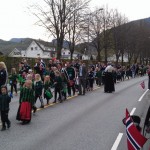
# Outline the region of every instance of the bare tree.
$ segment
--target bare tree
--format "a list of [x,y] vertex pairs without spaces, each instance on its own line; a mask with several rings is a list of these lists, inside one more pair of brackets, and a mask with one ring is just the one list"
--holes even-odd
[[68,42],[69,48],[71,55],[71,61],[73,58],[73,54],[75,50],[75,45],[80,42],[81,42],[81,32],[82,28],[81,27],[83,23],[83,15],[85,10],[88,9],[88,2],[90,1],[84,1],[74,0],[79,2],[74,4],[74,8],[77,8],[76,4],[77,5],[79,5],[78,7],[81,8],[76,11],[73,11],[72,16],[68,21],[66,30],[66,34],[65,38]]
[[85,6],[89,1],[82,1],[81,5],[75,5],[80,2],[78,1],[80,0],[43,0],[43,1],[45,5],[43,6],[42,6],[39,4],[35,4],[31,7],[30,8],[32,12],[38,19],[38,20],[37,24],[43,27],[49,32],[50,36],[54,36],[52,37],[56,38],[57,44],[56,48],[57,54],[57,58],[60,59],[61,57],[61,52],[63,45],[64,40],[66,32],[67,24],[72,17],[74,16],[73,14]]
[[125,40],[125,36],[124,32],[125,30],[125,26],[123,26],[126,22],[127,24],[126,20],[127,21],[126,17],[121,15],[118,11],[119,10],[114,10],[113,13],[112,20],[113,26],[112,30],[113,36],[114,46],[114,50],[116,57],[116,66],[118,63],[119,58],[121,55],[122,53],[122,57],[123,57],[125,45],[124,40]]
[[102,60],[101,59],[101,52],[103,48],[102,43],[103,45],[102,36],[103,26],[102,13],[103,9],[101,6],[100,8],[96,8],[92,13],[88,14],[89,18],[87,19],[89,19],[88,22],[88,35],[91,40],[91,44],[96,50],[98,55],[97,56],[98,61]]
[[103,43],[104,53],[104,58],[105,64],[107,64],[108,54],[108,48],[110,47],[112,39],[111,37],[112,35],[110,34],[112,34],[110,29],[112,28],[112,14],[113,10],[111,10],[113,9],[109,10],[107,5],[104,9],[102,18],[103,20],[103,32],[102,30],[103,34],[103,39],[104,45]]

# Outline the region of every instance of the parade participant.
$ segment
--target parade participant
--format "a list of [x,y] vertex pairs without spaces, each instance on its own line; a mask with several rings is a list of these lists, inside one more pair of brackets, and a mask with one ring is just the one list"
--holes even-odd
[[65,72],[63,72],[61,73],[62,83],[62,95],[64,98],[65,101],[67,98],[67,82],[68,82],[66,77]]
[[47,67],[48,67],[50,70],[53,65],[53,61],[51,60],[50,59]]
[[30,69],[31,69],[30,65],[28,64],[26,59],[24,59],[23,62],[23,69],[27,74],[29,70]]
[[71,95],[71,89],[72,87],[73,95],[75,95],[75,81],[76,73],[74,68],[70,66],[72,65],[70,64],[72,63],[68,62],[65,64],[67,65],[66,69],[67,75],[68,85],[67,83],[68,91],[69,98]]
[[26,124],[30,122],[31,120],[31,116],[32,106],[33,108],[35,98],[34,97],[34,92],[32,88],[32,81],[30,80],[26,80],[24,85],[23,86],[23,87],[20,92],[20,96],[19,100],[20,106],[19,106],[17,115],[16,119],[23,122],[22,123],[22,124]]
[[35,75],[32,69],[29,69],[27,76],[29,73],[32,77],[32,81],[33,79],[34,81]]
[[17,96],[17,80],[18,76],[16,72],[16,68],[12,68],[11,70],[11,74],[9,76],[9,83],[11,87],[11,97],[13,97],[13,87],[15,89],[15,93]]
[[93,68],[90,68],[90,69],[87,76],[89,83],[89,90],[92,91],[93,90],[94,76]]
[[43,76],[45,69],[45,64],[41,59],[39,56],[36,60],[36,65],[35,63],[34,69],[36,73],[36,74],[40,74],[42,80],[44,80]]
[[[8,75],[6,66],[4,62],[0,62],[0,88],[2,85],[6,85]],[[1,94],[1,90],[0,92]]]
[[49,102],[52,97],[53,97],[50,87],[52,86],[52,82],[50,80],[50,76],[46,75],[44,79],[44,99],[45,97],[47,101],[47,105],[49,105]]
[[27,72],[23,72],[23,73],[18,75],[18,80],[20,84],[20,90],[22,88],[25,82],[27,74],[25,73]]
[[96,67],[95,72],[96,73],[95,76],[97,86],[101,86],[102,82],[102,74],[101,67]]
[[77,95],[85,95],[86,81],[87,75],[87,71],[86,67],[84,63],[80,62],[79,75],[79,94]]
[[41,107],[39,108],[44,108],[44,105],[42,95],[43,84],[41,78],[40,74],[35,74],[34,88],[35,94],[35,104],[37,100],[39,97],[39,99],[41,103]]
[[31,80],[32,82],[32,88],[34,91],[34,79],[32,74],[27,74],[26,80]]
[[111,63],[108,63],[108,65],[105,70],[105,77],[104,81],[105,79],[104,84],[104,92],[107,93],[111,93],[115,91],[114,83],[113,76],[114,67],[112,67]]
[[9,108],[9,104],[11,101],[11,99],[8,95],[7,87],[5,86],[1,86],[1,92],[2,94],[0,96],[0,111],[1,115],[2,127],[1,131],[7,130],[6,129],[6,125],[7,123],[7,128],[10,128],[11,124],[10,120],[8,118]]
[[57,70],[55,72],[54,87],[55,89],[54,90],[55,94],[54,95],[54,102],[52,103],[56,103],[57,99],[57,93],[59,94],[59,98],[58,99],[60,102],[61,104],[62,100],[62,94],[61,96],[62,85],[62,80],[60,72]]

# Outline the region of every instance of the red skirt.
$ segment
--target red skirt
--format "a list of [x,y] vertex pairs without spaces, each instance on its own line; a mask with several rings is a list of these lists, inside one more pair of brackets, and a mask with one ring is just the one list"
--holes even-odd
[[27,102],[22,102],[19,107],[17,116],[17,120],[26,121],[30,121],[31,119],[31,103]]

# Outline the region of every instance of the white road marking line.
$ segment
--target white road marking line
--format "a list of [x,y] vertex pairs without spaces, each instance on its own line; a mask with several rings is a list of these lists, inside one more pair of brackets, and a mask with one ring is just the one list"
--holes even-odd
[[123,135],[123,133],[119,133],[119,135],[118,135],[116,140],[115,143],[114,143],[112,148],[110,149],[113,150],[117,150],[118,147]]
[[138,101],[140,102],[148,91],[150,90],[148,88],[139,99]]
[[133,108],[130,114],[131,115],[133,115],[136,109],[137,108]]

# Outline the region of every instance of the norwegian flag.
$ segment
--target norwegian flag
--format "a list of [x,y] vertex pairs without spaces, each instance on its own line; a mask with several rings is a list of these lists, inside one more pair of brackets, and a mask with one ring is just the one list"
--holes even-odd
[[140,84],[143,89],[145,89],[145,82],[143,80],[141,84]]
[[128,150],[140,150],[146,142],[147,140],[148,139],[144,137],[137,129],[132,120],[132,118],[131,118],[129,113],[127,109],[126,110],[126,126],[127,140]]

